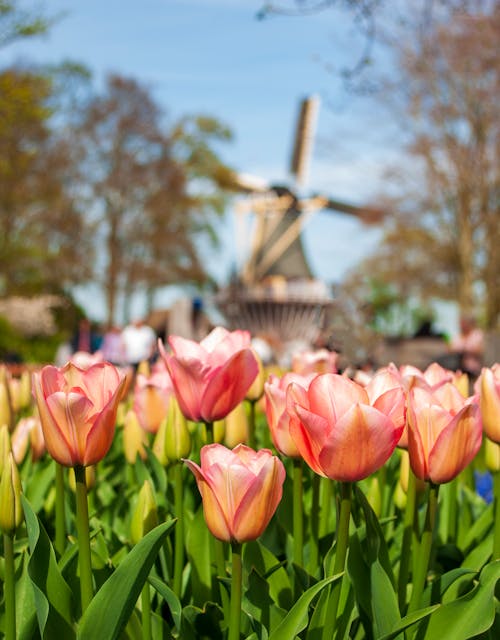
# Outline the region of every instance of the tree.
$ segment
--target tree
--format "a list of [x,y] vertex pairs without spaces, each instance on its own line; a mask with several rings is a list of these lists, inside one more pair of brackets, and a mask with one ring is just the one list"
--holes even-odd
[[28,11],[21,8],[20,3],[16,0],[0,0],[0,47],[4,47],[18,39],[40,35],[46,32],[50,25],[49,19],[40,12],[34,10]]
[[42,291],[58,291],[65,286],[82,281],[88,274],[89,247],[86,241],[83,221],[71,191],[74,181],[71,143],[51,130],[51,120],[55,114],[49,103],[53,96],[52,78],[36,70],[12,68],[0,72],[0,269],[2,276],[0,290],[3,295],[14,293],[38,293]]
[[[213,182],[211,173],[220,163],[211,148],[211,135],[220,138],[223,130],[213,129],[215,121],[207,120],[213,126],[208,131],[198,123],[192,128],[193,120],[186,120],[167,131],[161,111],[149,91],[134,80],[114,75],[109,77],[104,94],[95,96],[85,110],[78,131],[82,144],[85,172],[90,188],[91,212],[99,226],[104,254],[96,265],[106,295],[108,323],[115,321],[117,302],[121,294],[126,299],[140,286],[152,294],[156,287],[170,283],[207,281],[207,272],[198,257],[196,242],[200,235],[211,231],[210,216],[221,202],[212,189],[206,194],[206,181]],[[210,170],[202,163],[210,158]]]
[[[496,52],[500,38],[500,7],[496,3],[489,12],[455,13],[448,22],[425,34],[418,49],[405,46],[401,51],[401,62],[406,96],[405,107],[410,128],[409,163],[391,177],[403,177],[399,195],[391,201],[397,213],[390,219],[382,246],[363,266],[366,272],[396,284],[403,295],[413,294],[425,299],[432,296],[457,301],[462,313],[481,312],[486,328],[495,328],[500,322],[500,266],[498,250],[500,243],[500,157],[500,114],[498,110],[498,98],[500,94],[500,61]],[[409,188],[408,172],[411,165],[413,188]],[[485,3],[475,3],[477,8]]]

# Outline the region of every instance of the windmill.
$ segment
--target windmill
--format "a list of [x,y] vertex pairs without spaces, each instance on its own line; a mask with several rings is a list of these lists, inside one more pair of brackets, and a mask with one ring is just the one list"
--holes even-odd
[[[287,343],[294,340],[311,345],[315,342],[324,324],[327,311],[333,301],[327,286],[315,277],[308,263],[303,246],[301,233],[305,225],[318,210],[332,210],[355,216],[368,224],[378,222],[382,216],[382,211],[369,207],[357,207],[319,194],[303,199],[296,194],[303,186],[306,178],[319,106],[318,96],[311,96],[301,102],[290,169],[294,183],[293,187],[268,184],[261,179],[243,174],[232,174],[229,187],[244,195],[234,204],[237,220],[237,240],[241,254],[247,258],[231,283],[218,297],[218,305],[231,328],[247,328],[254,335],[264,335],[273,342]],[[253,214],[253,233],[248,233],[248,214]],[[248,237],[251,237],[250,247],[242,247]]]

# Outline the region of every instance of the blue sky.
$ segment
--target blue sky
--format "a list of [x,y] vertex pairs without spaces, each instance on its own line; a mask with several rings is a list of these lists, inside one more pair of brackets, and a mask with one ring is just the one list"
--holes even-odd
[[[385,115],[363,100],[346,92],[336,72],[356,63],[364,44],[349,14],[333,10],[307,17],[277,16],[258,21],[255,14],[263,4],[257,0],[140,0],[51,0],[45,3],[48,11],[62,16],[46,37],[18,43],[0,51],[1,64],[25,58],[54,64],[64,59],[80,60],[91,69],[98,84],[111,71],[131,76],[147,84],[172,120],[187,113],[206,113],[217,117],[233,130],[235,140],[222,149],[222,156],[238,170],[259,175],[271,181],[288,181],[287,171],[299,101],[305,95],[318,94],[322,100],[308,186],[311,191],[320,190],[353,203],[364,203],[381,189],[384,165],[397,156],[397,149],[387,144],[388,127]],[[367,229],[354,219],[336,213],[324,212],[316,215],[304,233],[305,244],[316,274],[327,282],[336,282],[377,243],[380,231]],[[221,228],[225,251],[207,257],[214,266],[214,274],[222,280],[235,260],[232,215],[230,209]],[[326,71],[325,62],[333,68],[334,73]]]

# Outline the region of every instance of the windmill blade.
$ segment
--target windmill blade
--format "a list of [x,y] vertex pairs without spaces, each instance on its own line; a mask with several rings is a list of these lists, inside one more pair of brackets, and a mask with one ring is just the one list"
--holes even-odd
[[265,193],[270,190],[270,183],[261,177],[246,173],[242,173],[231,171],[226,171],[217,178],[218,186],[229,191],[248,194],[257,193]]
[[324,208],[330,210],[337,211],[358,217],[364,224],[375,224],[380,222],[385,216],[387,212],[379,208],[366,206],[357,206],[333,199],[329,198],[325,198],[325,203]]
[[318,95],[312,95],[302,100],[300,107],[296,129],[293,149],[290,166],[290,172],[295,177],[296,185],[301,187],[305,184],[311,156],[313,140],[315,132],[320,102]]

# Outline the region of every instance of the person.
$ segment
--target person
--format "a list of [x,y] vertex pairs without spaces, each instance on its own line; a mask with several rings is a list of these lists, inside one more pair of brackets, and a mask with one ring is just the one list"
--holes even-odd
[[101,349],[104,360],[118,366],[125,364],[126,360],[125,346],[123,341],[121,329],[117,326],[111,325],[104,334]]
[[471,316],[462,316],[460,319],[460,334],[453,339],[450,346],[452,352],[458,355],[460,359],[460,369],[474,379],[479,376],[483,364],[484,346],[484,333],[477,325],[475,319]]
[[151,360],[155,352],[157,339],[156,334],[152,328],[142,319],[138,319],[125,327],[122,332],[121,336],[124,348],[126,363],[133,367],[135,371],[141,362]]

